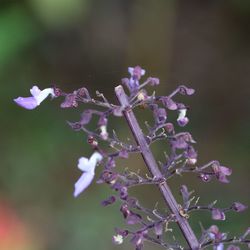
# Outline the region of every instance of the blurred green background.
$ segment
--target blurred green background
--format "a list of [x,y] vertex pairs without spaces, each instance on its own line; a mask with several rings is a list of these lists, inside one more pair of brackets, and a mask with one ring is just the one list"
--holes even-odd
[[[127,66],[140,65],[147,70],[148,75],[160,77],[161,83],[157,93],[167,94],[179,84],[185,84],[196,89],[196,96],[179,99],[191,107],[189,114],[190,122],[187,128],[198,142],[199,162],[203,164],[211,159],[219,159],[222,164],[233,168],[230,185],[219,184],[215,181],[204,185],[195,177],[189,175],[171,180],[170,183],[177,196],[180,183],[186,184],[200,196],[201,203],[205,204],[216,199],[219,206],[228,206],[235,200],[250,205],[249,163],[250,139],[250,0],[230,0],[226,1],[210,0],[199,1],[155,0],[30,0],[22,1],[0,0],[0,96],[1,138],[0,142],[1,162],[0,187],[0,250],[40,250],[131,249],[129,242],[121,246],[113,246],[111,240],[113,228],[124,224],[118,205],[106,208],[100,207],[100,201],[108,196],[110,190],[104,185],[91,185],[86,192],[77,199],[72,197],[73,185],[81,173],[76,167],[78,158],[82,156],[89,156],[91,151],[83,134],[71,131],[66,124],[65,120],[78,121],[80,110],[63,110],[59,108],[60,101],[46,102],[34,111],[27,111],[15,105],[12,100],[18,96],[28,96],[30,87],[35,84],[44,89],[54,83],[69,92],[82,86],[87,87],[93,95],[96,89],[105,93],[107,98],[115,102],[113,88],[120,83],[120,79],[127,76]],[[224,233],[230,231],[236,235],[250,226],[250,211],[239,214],[229,213],[227,221],[216,223]],[[139,187],[135,191],[141,199],[142,204],[152,205],[161,198],[156,195],[155,189]],[[190,220],[195,231],[200,234],[199,220],[207,227],[214,223],[206,213],[199,213]],[[131,159],[120,163],[122,167],[129,166],[133,169],[144,168],[143,162],[136,156]],[[126,124],[122,122],[113,124],[122,137],[126,135]],[[163,158],[164,143],[155,147],[154,151],[157,157]],[[144,249],[159,249],[148,243]]]

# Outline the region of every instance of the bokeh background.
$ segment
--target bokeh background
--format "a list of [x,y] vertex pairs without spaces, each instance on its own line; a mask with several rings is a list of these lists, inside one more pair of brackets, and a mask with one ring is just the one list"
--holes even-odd
[[[198,179],[189,175],[172,179],[170,183],[177,197],[180,183],[187,184],[191,189],[195,189],[203,204],[218,199],[218,206],[226,206],[237,200],[250,205],[250,172],[249,167],[250,151],[250,0],[230,0],[226,1],[210,0],[197,1],[157,0],[33,0],[19,1],[1,0],[0,5],[0,135],[1,172],[0,177],[0,250],[40,250],[131,249],[129,242],[121,246],[113,246],[111,239],[114,227],[125,225],[117,205],[106,208],[100,207],[100,201],[108,196],[109,190],[106,186],[92,184],[86,192],[77,199],[72,197],[73,185],[81,173],[76,168],[78,157],[91,155],[91,151],[83,134],[74,132],[67,127],[66,120],[77,121],[82,107],[77,110],[63,110],[59,108],[60,101],[56,100],[52,103],[48,100],[35,111],[27,111],[15,105],[12,99],[18,96],[27,96],[32,85],[37,84],[42,88],[55,84],[69,92],[82,86],[87,87],[93,95],[96,89],[105,93],[107,98],[115,102],[113,90],[122,77],[127,77],[127,66],[140,65],[147,70],[148,75],[160,77],[161,83],[157,93],[168,93],[180,84],[185,84],[196,89],[196,94],[192,97],[184,97],[180,99],[191,107],[189,114],[190,122],[187,128],[198,142],[199,162],[203,164],[211,159],[219,159],[223,165],[232,167],[234,172],[228,185],[220,184],[214,181],[205,185]],[[239,214],[229,213],[226,222],[218,222],[221,231],[238,234],[250,225],[250,211]],[[142,203],[150,206],[160,199],[155,189],[139,187],[136,191]],[[198,213],[191,220],[192,227],[199,235],[200,231],[199,221],[207,228],[214,222],[210,220],[210,214]],[[121,167],[128,166],[135,171],[139,168],[144,168],[143,162],[136,156],[129,160],[121,162]],[[113,124],[120,136],[126,137],[127,128],[124,122]],[[164,149],[164,144],[154,147],[155,155],[161,159]],[[148,243],[144,249],[159,249]],[[147,114],[141,113],[141,118],[146,119]]]

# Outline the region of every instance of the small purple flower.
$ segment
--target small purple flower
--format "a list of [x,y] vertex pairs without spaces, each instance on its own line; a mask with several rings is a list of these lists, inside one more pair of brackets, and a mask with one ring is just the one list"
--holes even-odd
[[212,219],[215,220],[225,220],[225,214],[222,210],[217,208],[213,208],[211,212],[212,216]]
[[224,246],[222,242],[221,244],[221,241],[226,239],[227,235],[228,234],[222,233],[221,233],[216,225],[212,225],[208,230],[208,235],[210,239],[214,241],[215,245],[214,246],[214,250],[223,250]]
[[183,85],[179,86],[179,93],[183,95],[193,95],[195,92],[195,90],[191,88],[189,88]]
[[186,149],[189,145],[189,143],[195,143],[195,142],[192,137],[190,133],[186,132],[181,132],[183,133],[179,133],[175,135],[173,139],[171,139],[172,146],[177,149]]
[[241,212],[245,211],[248,207],[243,204],[239,202],[234,202],[231,207],[232,207],[233,210],[237,212]]
[[128,225],[132,225],[140,223],[142,221],[142,217],[138,214],[135,213],[131,211],[130,212],[126,219],[126,222]]
[[76,102],[77,94],[75,91],[74,93],[68,94],[66,95],[65,100],[61,103],[60,107],[63,108],[70,108],[75,107],[75,109],[78,105],[77,100]]
[[19,97],[13,100],[18,104],[18,105],[26,109],[30,110],[34,109],[38,106],[39,106],[42,101],[43,101],[50,95],[53,97],[55,97],[54,89],[52,88],[47,88],[43,90],[40,90],[37,86],[33,86],[30,90],[32,97]]
[[167,133],[172,133],[170,134],[175,133],[174,129],[174,125],[171,123],[166,123],[165,128],[165,129]]
[[229,179],[228,181],[227,176],[229,176],[232,174],[232,170],[229,168],[224,166],[220,166],[218,162],[215,162],[212,166],[212,168],[214,172],[216,177],[220,182],[225,183],[229,183]]
[[185,152],[184,151],[184,155],[187,159],[187,164],[192,165],[196,164],[197,160],[197,153],[192,146],[189,145]]
[[160,84],[160,82],[159,78],[151,77],[150,77],[146,80],[150,82],[148,83],[152,86],[155,86]]
[[154,230],[157,237],[161,236],[163,233],[163,225],[162,221],[158,221],[160,222],[156,222],[154,226]]
[[121,186],[119,190],[120,194],[120,198],[123,200],[126,200],[128,196],[128,188],[124,186]]
[[176,103],[170,98],[167,96],[165,96],[160,99],[165,107],[169,109],[170,110],[176,110],[178,108]]
[[129,82],[127,84],[131,92],[133,92],[138,89],[139,85],[139,81],[141,77],[141,76],[145,75],[145,73],[146,71],[139,66],[135,66],[133,69],[133,67],[129,67],[128,70],[129,74],[130,72],[131,78],[130,77]]
[[91,159],[88,159],[84,157],[79,158],[78,164],[78,168],[84,172],[75,184],[74,197],[76,197],[82,192],[90,185],[94,178],[95,170],[95,168],[98,162],[100,162],[102,159],[103,158],[101,154],[97,152],[94,152],[90,158]]
[[135,233],[132,239],[131,238],[131,243],[135,245],[136,249],[137,250],[141,250],[143,247],[144,240],[144,236],[148,235],[147,234],[147,230],[146,230],[142,232]]
[[121,149],[119,153],[119,157],[126,159],[129,157],[128,151],[124,149]]
[[184,127],[189,121],[189,120],[186,116],[187,109],[185,108],[181,108],[179,111],[179,115],[177,119],[177,121],[179,125],[179,126]]
[[154,114],[155,112],[155,116],[157,119],[158,123],[163,123],[165,122],[167,118],[167,114],[165,108],[157,108],[156,110],[155,108]]
[[105,206],[103,207],[113,204],[116,200],[115,195],[114,197],[113,195],[109,197],[105,200],[101,202],[102,206]]
[[81,119],[80,122],[82,125],[86,125],[87,124],[91,121],[92,117],[92,113],[93,113],[91,110],[87,109],[83,111],[81,115]]

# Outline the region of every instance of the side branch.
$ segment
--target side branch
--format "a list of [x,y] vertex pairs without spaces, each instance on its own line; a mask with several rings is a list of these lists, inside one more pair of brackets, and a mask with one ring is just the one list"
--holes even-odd
[[[140,147],[143,158],[149,170],[153,177],[160,178],[164,178],[158,167],[158,166],[154,157],[145,138],[133,112],[129,106],[128,98],[124,91],[123,87],[120,85],[115,88],[115,92],[119,102],[125,108],[123,112],[126,119],[135,139],[137,143]],[[186,218],[182,217],[179,212],[179,207],[169,187],[165,181],[164,183],[158,184],[158,186],[162,194],[167,205],[176,218],[176,220],[187,242],[191,249],[199,249],[199,243]]]

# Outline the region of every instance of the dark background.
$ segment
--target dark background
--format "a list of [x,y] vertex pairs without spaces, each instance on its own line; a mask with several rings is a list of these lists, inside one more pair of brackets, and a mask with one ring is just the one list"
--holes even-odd
[[[155,0],[98,0],[49,0],[5,1],[1,0],[0,5],[0,125],[1,137],[0,141],[1,163],[0,186],[0,250],[7,250],[132,249],[128,242],[118,247],[112,245],[113,228],[124,225],[118,205],[107,208],[100,207],[100,201],[106,198],[109,192],[108,187],[92,184],[86,192],[77,199],[72,197],[73,185],[81,173],[76,168],[78,157],[89,156],[91,151],[83,134],[71,131],[65,121],[78,119],[80,110],[63,110],[59,108],[60,101],[56,100],[52,103],[47,100],[35,111],[27,111],[15,105],[12,100],[18,96],[28,96],[30,87],[36,84],[43,89],[54,83],[69,92],[82,86],[87,87],[93,95],[96,89],[105,93],[106,97],[115,102],[113,88],[120,83],[121,78],[128,76],[127,67],[140,65],[147,70],[147,75],[157,76],[162,81],[157,93],[167,94],[180,84],[185,84],[196,89],[196,95],[180,99],[191,107],[189,114],[190,122],[187,128],[198,142],[199,163],[202,164],[212,159],[218,159],[222,164],[233,168],[230,184],[224,185],[214,181],[204,185],[199,179],[188,175],[169,181],[177,196],[180,183],[184,183],[195,190],[203,205],[217,199],[219,207],[228,206],[235,200],[250,205],[249,193],[250,109],[250,2],[246,0],[230,0],[226,1],[210,0],[199,1]],[[250,214],[248,210],[242,214],[229,213],[226,222],[216,223],[222,231],[238,234],[250,226]],[[140,187],[136,190],[143,204],[149,205],[160,199],[154,189]],[[199,221],[207,228],[216,222],[210,220],[210,215],[203,212],[192,217],[190,221],[195,231],[200,234]],[[143,163],[137,156],[122,164],[136,170],[144,167]],[[122,121],[122,125],[114,124],[121,135],[126,135],[126,124]],[[160,145],[154,149],[157,156],[162,157],[163,146]],[[159,249],[148,243],[144,249]]]

